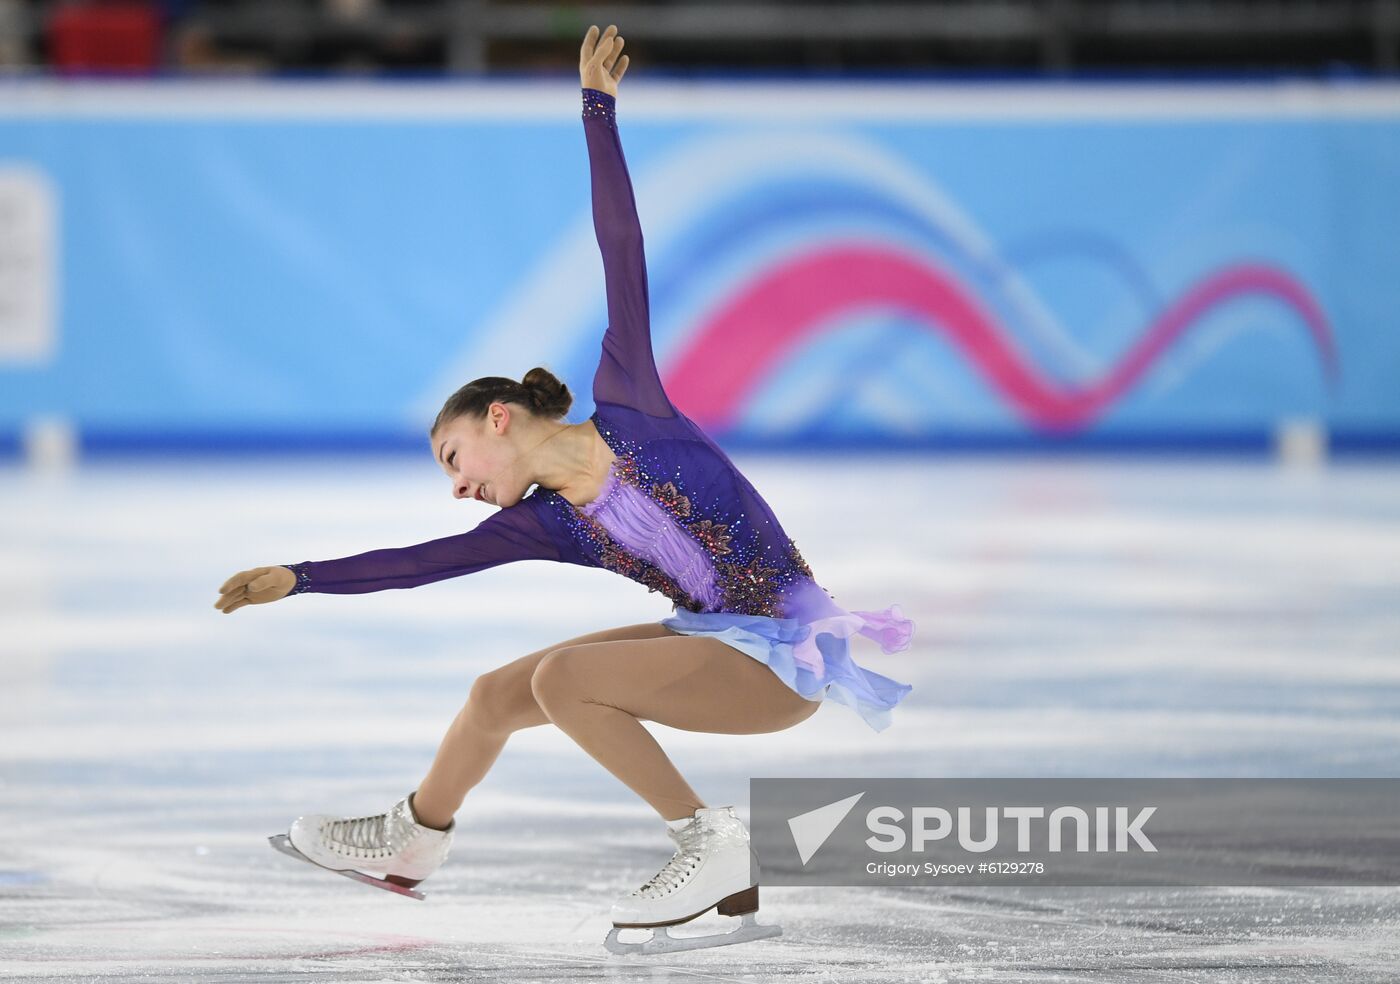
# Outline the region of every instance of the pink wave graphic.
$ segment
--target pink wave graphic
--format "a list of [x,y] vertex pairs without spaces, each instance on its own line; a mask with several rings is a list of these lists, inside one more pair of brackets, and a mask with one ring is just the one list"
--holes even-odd
[[[889,248],[861,245],[823,249],[777,266],[742,287],[696,331],[668,367],[664,384],[675,403],[704,426],[731,426],[748,397],[797,346],[839,322],[842,311],[875,305],[902,307],[933,332],[943,333],[1008,401],[1030,421],[1048,430],[1070,430],[1084,426],[1127,391],[1179,335],[1211,310],[1238,297],[1260,294],[1273,297],[1292,308],[1308,327],[1333,386],[1339,377],[1336,347],[1327,317],[1305,287],[1281,269],[1258,263],[1238,263],[1209,274],[1165,308],[1112,370],[1090,385],[1066,386],[1044,377],[1015,348],[1005,332],[956,278],[926,262]],[[724,352],[726,372],[714,372],[715,352]]]

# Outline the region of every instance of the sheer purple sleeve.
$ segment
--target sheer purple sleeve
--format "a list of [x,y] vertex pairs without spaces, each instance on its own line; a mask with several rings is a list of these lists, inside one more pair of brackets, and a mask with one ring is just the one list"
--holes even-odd
[[650,329],[648,284],[642,233],[632,187],[616,125],[614,96],[600,90],[584,87],[582,114],[590,161],[592,205],[595,229],[604,267],[608,317],[601,358],[593,382],[593,400],[633,407],[653,416],[670,417],[677,415],[663,388],[654,359]]
[[402,548],[379,549],[335,560],[309,561],[285,565],[294,572],[298,581],[290,594],[311,592],[341,594],[367,593],[393,588],[407,588],[480,571],[509,562],[532,559],[562,561],[560,553],[527,499],[499,510],[466,532]]

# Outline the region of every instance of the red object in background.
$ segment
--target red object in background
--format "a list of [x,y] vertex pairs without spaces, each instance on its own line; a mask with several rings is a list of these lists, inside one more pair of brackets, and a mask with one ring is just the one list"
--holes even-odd
[[156,4],[139,2],[80,2],[63,5],[53,12],[48,22],[48,43],[51,66],[67,71],[90,71],[151,72],[161,63],[161,16]]

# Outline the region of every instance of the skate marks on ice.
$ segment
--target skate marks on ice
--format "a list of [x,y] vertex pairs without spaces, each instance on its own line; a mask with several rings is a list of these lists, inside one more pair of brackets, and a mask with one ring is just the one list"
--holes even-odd
[[1183,889],[1179,890],[1019,889],[878,890],[872,894],[832,889],[822,898],[786,900],[782,913],[790,928],[802,925],[808,948],[872,961],[850,979],[1027,982],[1230,982],[1246,984],[1281,981],[1388,981],[1399,952],[1400,899],[1390,890],[1358,889],[1294,890]]
[[[424,540],[463,527],[464,508],[410,467],[346,465],[328,499],[323,468],[101,468],[55,485],[0,473],[0,540],[14,560],[0,575],[0,978],[32,980],[732,980],[1164,982],[1388,981],[1400,959],[1400,893],[1389,889],[763,889],[759,920],[784,927],[778,938],[667,956],[615,957],[603,950],[611,901],[655,871],[674,848],[646,807],[564,737],[544,726],[517,734],[460,816],[460,837],[420,903],[299,866],[267,849],[266,836],[310,809],[356,815],[390,805],[421,775],[476,674],[548,643],[599,627],[660,618],[657,598],[606,573],[514,564],[461,581],[360,598],[308,596],[222,615],[209,606],[227,572],[262,562]],[[916,686],[889,731],[875,735],[845,709],[829,705],[800,727],[769,736],[712,736],[654,729],[708,803],[746,805],[748,775],[1391,775],[1400,738],[1400,612],[1400,473],[1359,468],[1291,482],[1251,467],[903,463],[883,486],[891,508],[852,512],[834,529],[826,500],[809,495],[824,470],[783,461],[746,467],[838,599],[860,607],[898,600],[919,629],[911,652],[869,658],[867,665]],[[909,508],[927,523],[890,541],[884,518]],[[722,930],[732,920],[712,914],[685,925],[696,933]]]
[[601,956],[598,943],[607,925],[605,907],[591,904],[572,878],[598,877],[597,867],[568,864],[562,890],[511,882],[526,866],[549,867],[554,852],[509,852],[505,832],[484,838],[428,903],[418,905],[345,882],[300,889],[257,864],[248,853],[206,879],[220,903],[199,899],[199,886],[142,885],[120,869],[99,910],[64,927],[49,924],[48,960],[23,959],[7,939],[0,969],[29,979],[104,980],[409,980],[419,981],[648,979],[778,981],[818,977],[856,981],[1151,982],[1174,981],[1383,981],[1397,959],[1395,894],[1363,890],[1043,891],[768,889],[762,912],[785,923],[784,937],[711,950],[646,958]]

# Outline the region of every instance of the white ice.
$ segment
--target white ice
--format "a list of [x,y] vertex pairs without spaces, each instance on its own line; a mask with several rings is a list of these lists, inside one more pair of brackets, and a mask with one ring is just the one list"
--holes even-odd
[[[305,595],[224,615],[212,608],[218,585],[237,570],[417,542],[470,528],[493,508],[455,500],[426,452],[419,458],[94,462],[67,473],[0,472],[0,979],[61,981],[445,981],[702,980],[1251,982],[1392,980],[1400,960],[1400,890],[1384,888],[765,888],[759,920],[783,925],[781,938],[660,958],[613,958],[602,949],[610,901],[651,875],[673,850],[654,812],[552,726],[519,732],[462,809],[453,855],[417,902],[309,868],[271,850],[266,840],[301,812],[378,813],[415,786],[477,673],[595,628],[664,618],[670,603],[608,572],[532,561],[415,589],[356,596]],[[915,687],[883,734],[834,703],[789,732],[738,738],[652,728],[708,804],[746,807],[749,776],[1392,776],[1400,739],[1400,466],[1343,461],[1313,472],[1257,461],[737,456],[827,588],[849,609],[899,605],[918,625],[912,650],[888,657],[866,643],[862,663]]]

